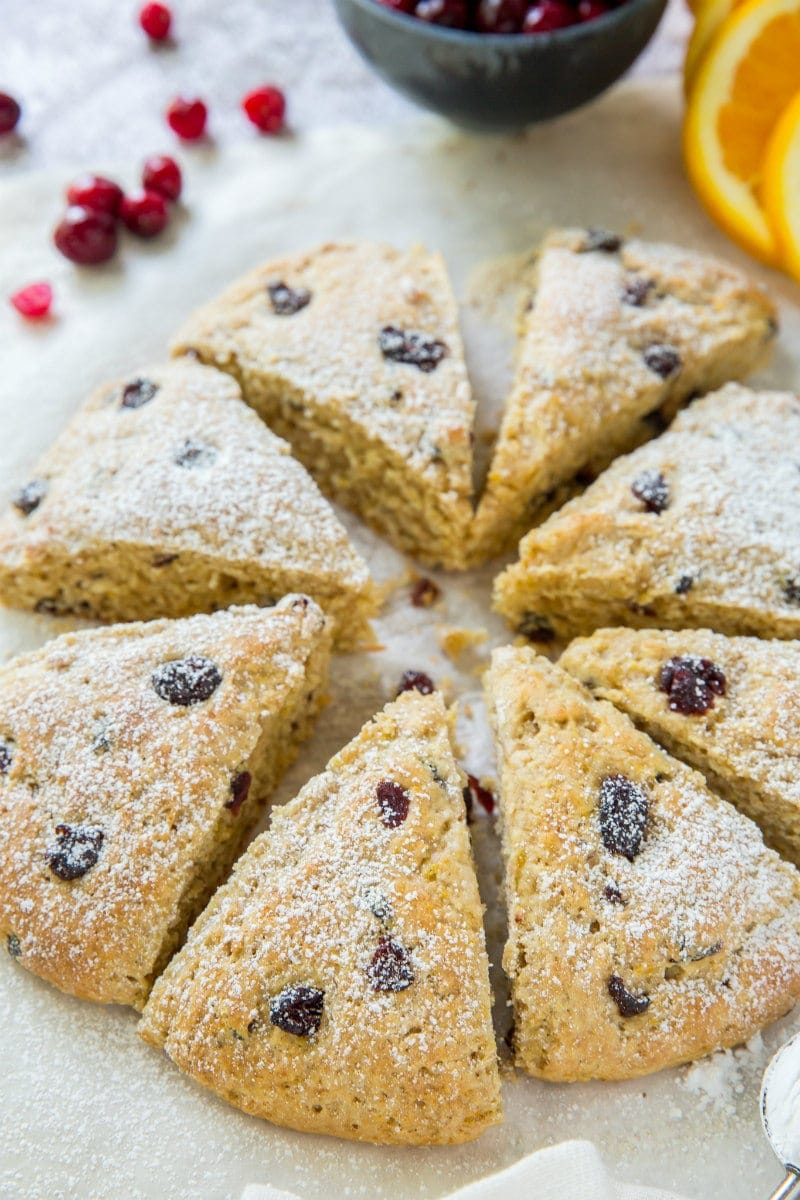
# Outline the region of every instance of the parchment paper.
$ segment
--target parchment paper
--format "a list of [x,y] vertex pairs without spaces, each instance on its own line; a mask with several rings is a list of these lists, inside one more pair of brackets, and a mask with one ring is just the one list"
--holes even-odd
[[[55,283],[57,316],[42,327],[24,325],[6,303],[0,304],[0,478],[5,493],[20,480],[90,387],[162,355],[170,333],[191,308],[259,259],[339,236],[380,237],[403,245],[421,239],[446,254],[461,301],[470,366],[480,405],[480,429],[493,429],[509,376],[513,263],[553,223],[595,224],[672,240],[745,261],[710,224],[683,181],[680,163],[678,87],[623,87],[591,109],[522,135],[501,139],[467,138],[432,120],[383,133],[344,128],[317,131],[305,139],[185,152],[187,209],[166,237],[150,245],[127,241],[117,266],[82,273],[58,258],[48,242],[67,175],[19,179],[0,194],[0,295],[41,276]],[[3,960],[0,965],[0,1196],[93,1200],[228,1200],[249,1182],[270,1182],[310,1197],[438,1197],[545,1144],[574,1136],[596,1140],[615,1176],[700,1197],[709,1192],[734,1200],[765,1196],[780,1176],[759,1129],[757,1083],[767,1056],[800,1022],[790,1018],[738,1054],[628,1084],[555,1086],[510,1076],[505,1084],[506,1123],[469,1147],[413,1151],[360,1146],[281,1130],[243,1115],[195,1086],[137,1038],[133,1012],[81,1005]],[[399,582],[376,628],[384,650],[334,660],[331,704],[276,798],[287,799],[392,695],[404,668],[424,668],[460,702],[463,760],[475,774],[492,774],[476,670],[487,647],[507,639],[502,624],[487,612],[491,571],[442,578],[442,608],[411,608],[403,560],[346,514],[346,522],[378,579]],[[800,378],[800,312],[795,284],[763,272],[783,308],[783,333],[775,362],[758,382],[796,387]],[[480,813],[473,826],[493,962],[498,964],[503,917],[497,901],[498,853],[490,819]],[[65,626],[45,618],[1,613],[0,656],[35,646]],[[459,669],[442,653],[437,638],[443,625],[487,628],[490,640]],[[132,147],[129,164],[78,164],[116,171],[131,185],[144,148]],[[498,1029],[508,1029],[509,1016],[496,965]]]

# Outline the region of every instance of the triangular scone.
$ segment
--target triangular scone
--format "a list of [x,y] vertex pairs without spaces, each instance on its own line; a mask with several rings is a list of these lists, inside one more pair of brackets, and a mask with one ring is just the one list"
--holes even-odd
[[610,704],[595,699],[571,677],[527,647],[496,650],[486,685],[499,762],[509,932],[503,963],[511,981],[515,1016],[514,1045],[519,1066],[550,1080],[625,1079],[681,1063],[739,1043],[788,1011],[800,996],[800,873],[764,846],[758,827],[707,788],[702,776],[669,756]]
[[774,306],[744,273],[713,258],[668,245],[621,239],[598,231],[561,230],[546,238],[531,270],[532,283],[527,307],[521,316],[517,368],[484,492],[474,521],[472,558],[479,560],[510,549],[547,509],[551,497],[580,474],[594,476],[614,459],[659,433],[692,394],[707,392],[748,374],[765,357],[777,329]]
[[32,972],[82,999],[142,1006],[154,980],[181,943],[189,925],[230,866],[269,795],[304,737],[324,695],[330,643],[329,624],[317,605],[305,596],[288,596],[270,611],[251,606],[179,620],[125,625],[68,634],[1,668],[0,680],[0,930],[10,954]]
[[519,560],[495,581],[495,605],[519,631],[538,641],[583,634],[611,625],[711,628],[721,632],[784,638],[800,638],[800,397],[783,393],[756,393],[738,385],[730,385],[685,410],[664,435],[615,462],[582,496],[571,501],[521,541]]
[[0,522],[0,599],[10,605],[57,613],[69,611],[106,620],[178,617],[244,603],[268,604],[293,590],[312,595],[335,620],[338,641],[353,645],[362,635],[374,605],[368,571],[330,507],[286,443],[270,432],[241,400],[238,386],[229,376],[186,359],[151,368],[96,391],[40,461]]
[[469,1140],[500,1120],[500,1100],[482,915],[462,797],[463,779],[453,759],[446,712],[439,694],[406,693],[380,713],[287,806],[273,811],[271,829],[256,839],[194,927],[185,946],[156,985],[142,1018],[140,1032],[194,1079],[250,1113],[290,1127],[365,1141],[412,1144],[455,1143]]
[[559,664],[583,682],[597,696],[614,703],[674,755],[702,771],[716,791],[735,804],[760,826],[766,841],[795,864],[800,864],[800,642],[769,641],[753,638],[731,638],[704,630],[667,632],[608,629],[570,644]]
[[473,401],[467,376],[454,299],[442,257],[417,247],[407,251],[372,243],[332,244],[262,265],[188,320],[173,347],[178,354],[192,350],[202,359],[236,375],[246,398],[275,432],[284,437],[327,494],[349,507],[401,549],[425,562],[450,567],[462,567],[471,518]]

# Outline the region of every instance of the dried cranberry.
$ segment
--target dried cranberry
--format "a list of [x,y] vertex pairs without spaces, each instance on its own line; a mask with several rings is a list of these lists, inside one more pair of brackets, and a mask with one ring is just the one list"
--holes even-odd
[[690,655],[670,658],[661,669],[658,682],[660,690],[667,693],[669,710],[687,715],[702,715],[714,706],[714,695],[724,696],[726,692],[726,678],[723,670],[707,658]]
[[796,577],[790,577],[786,579],[783,588],[786,599],[790,602],[796,604],[800,604],[800,576]]
[[638,276],[630,278],[625,285],[622,294],[622,302],[635,307],[642,307],[646,302],[649,295],[657,286],[654,280]]
[[567,27],[575,24],[577,19],[574,7],[563,0],[541,0],[529,8],[523,23],[522,32],[526,34],[544,33]]
[[0,741],[0,775],[4,775],[8,773],[13,762],[14,754],[14,743],[4,739]]
[[431,580],[422,576],[414,584],[411,591],[411,604],[416,607],[427,608],[432,606],[439,598],[441,594],[440,588]]
[[417,691],[424,695],[429,695],[435,691],[435,685],[429,676],[423,672],[408,670],[403,673],[397,692],[398,697],[402,692]]
[[55,827],[56,840],[45,852],[46,861],[52,873],[62,880],[69,881],[82,877],[97,863],[104,838],[104,832],[96,827],[88,827],[65,824],[60,824]]
[[283,128],[286,108],[285,96],[281,90],[274,86],[266,85],[252,90],[245,95],[241,103],[241,107],[247,117],[261,132],[273,134],[277,133]]
[[623,242],[620,236],[612,232],[599,228],[589,228],[586,232],[580,251],[585,252],[602,251],[608,253],[615,253],[621,249]]
[[222,683],[222,675],[217,665],[204,656],[193,655],[186,658],[173,660],[160,664],[152,674],[152,685],[159,697],[174,705],[189,706],[206,701]]
[[498,34],[510,34],[519,33],[528,8],[528,0],[480,0],[477,6],[475,18],[475,24],[478,31],[483,33]]
[[270,1000],[270,1019],[271,1023],[286,1032],[299,1037],[307,1037],[317,1033],[322,1019],[324,1003],[324,990],[304,985],[295,985],[287,988]]
[[682,596],[690,591],[694,582],[693,576],[689,574],[682,574],[676,582],[674,589],[675,593]]
[[603,779],[600,788],[599,820],[601,836],[604,846],[610,853],[622,855],[631,861],[639,854],[647,829],[649,810],[649,798],[640,786],[622,774],[614,774]]
[[122,408],[136,409],[141,408],[152,400],[159,389],[159,385],[146,378],[137,378],[124,387],[120,404]]
[[25,319],[37,320],[46,317],[50,311],[53,299],[53,293],[51,285],[46,282],[38,282],[26,286],[15,293],[10,298],[10,302]]
[[233,816],[237,815],[248,796],[252,780],[251,774],[247,771],[243,771],[234,776],[230,785],[230,790],[231,794],[229,799],[225,801],[225,807],[231,812]]
[[427,22],[451,28],[466,28],[469,21],[469,12],[466,0],[418,0],[413,13],[416,17]]
[[172,101],[167,110],[166,117],[169,125],[179,138],[186,141],[199,140],[205,134],[208,113],[207,108],[202,100],[179,97]]
[[482,786],[477,778],[471,774],[467,774],[467,785],[463,790],[464,798],[468,813],[472,813],[473,802],[477,801],[489,815],[493,814],[495,807],[495,799],[493,793],[488,789]]
[[308,305],[311,300],[311,292],[303,287],[293,289],[280,280],[267,285],[267,290],[273,311],[276,315],[285,316],[294,315]]
[[29,515],[37,509],[47,494],[49,486],[47,480],[33,480],[22,487],[11,503],[25,516]]
[[9,956],[14,959],[19,959],[22,954],[21,943],[19,937],[13,933],[8,933],[6,937],[6,946]]
[[638,475],[631,485],[631,491],[636,498],[641,501],[647,511],[656,514],[661,514],[670,504],[670,494],[668,485],[664,477],[660,472],[653,470],[647,470]]
[[399,992],[408,988],[414,981],[415,977],[409,953],[399,942],[389,937],[382,937],[366,969],[366,973],[373,990],[377,992]]
[[86,174],[71,183],[65,192],[68,204],[82,206],[92,210],[103,211],[117,216],[123,197],[122,188],[112,180],[101,176]]
[[609,994],[616,1004],[620,1015],[627,1018],[642,1014],[649,1008],[651,1001],[647,995],[636,996],[627,990],[620,976],[612,973],[607,984]]
[[604,888],[604,897],[609,903],[619,905],[624,905],[625,901],[622,893],[616,884],[612,883],[607,883]]
[[439,340],[426,338],[423,334],[402,331],[392,326],[385,326],[378,335],[378,345],[385,359],[399,363],[416,366],[425,373],[433,372],[447,353],[447,346]]
[[377,0],[377,2],[383,6],[393,10],[410,14],[412,14],[417,0]]
[[153,238],[163,231],[169,220],[169,211],[166,198],[159,192],[143,189],[124,197],[120,209],[120,216],[127,229],[136,236],[143,238]]
[[396,828],[404,822],[408,815],[410,804],[410,796],[406,789],[396,782],[388,780],[383,780],[377,785],[376,794],[381,813],[382,824],[388,828]]
[[577,9],[580,22],[587,22],[598,18],[604,15],[610,11],[610,7],[601,0],[579,0]]
[[139,13],[139,23],[142,29],[149,38],[154,41],[164,41],[169,35],[172,17],[170,9],[162,3],[152,2],[144,4]]
[[681,366],[681,357],[673,347],[665,344],[655,343],[646,348],[643,353],[643,359],[647,367],[661,378],[665,380],[678,371]]
[[517,627],[518,633],[533,642],[544,643],[554,641],[556,634],[548,619],[542,615],[530,612],[526,612]]
[[186,468],[201,468],[209,466],[216,460],[218,452],[214,447],[206,443],[191,439],[187,439],[175,452],[174,459],[176,465]]
[[16,127],[19,121],[21,114],[21,109],[19,104],[13,97],[6,93],[0,92],[0,135],[4,135],[13,131]]
[[54,242],[58,250],[71,261],[81,265],[96,265],[111,259],[117,247],[117,225],[113,215],[105,211],[92,209],[82,205],[70,205],[54,231]]
[[154,155],[146,159],[143,166],[142,181],[143,187],[148,191],[158,192],[168,200],[174,202],[179,199],[182,189],[182,177],[180,167],[174,159],[165,155]]

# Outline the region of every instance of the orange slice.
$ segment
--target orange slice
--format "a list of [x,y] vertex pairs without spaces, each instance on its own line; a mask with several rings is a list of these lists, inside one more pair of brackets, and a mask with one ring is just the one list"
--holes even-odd
[[762,197],[764,208],[776,239],[783,265],[800,281],[800,89],[784,112],[774,130],[769,142],[764,160]]
[[696,22],[688,42],[684,65],[684,92],[688,96],[703,59],[716,34],[725,21],[742,0],[702,0],[696,11]]
[[800,87],[800,0],[747,0],[723,23],[702,61],[689,98],[684,128],[684,154],[690,180],[714,219],[735,240],[754,255],[773,265],[778,259],[776,239],[758,201],[766,143],[779,118]]

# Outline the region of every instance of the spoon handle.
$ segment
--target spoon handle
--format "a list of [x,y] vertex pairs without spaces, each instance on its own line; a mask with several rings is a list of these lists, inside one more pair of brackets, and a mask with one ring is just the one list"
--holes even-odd
[[800,1175],[789,1170],[783,1182],[771,1195],[770,1200],[800,1200]]

